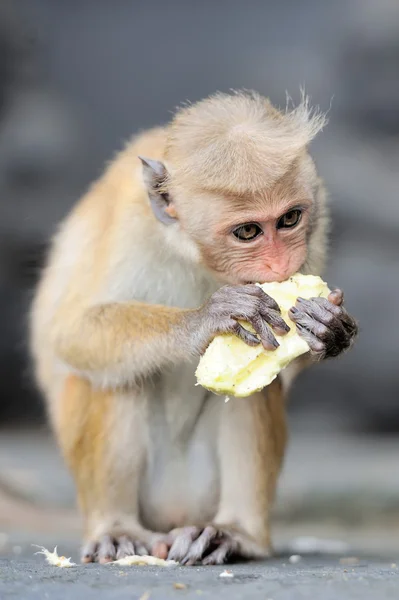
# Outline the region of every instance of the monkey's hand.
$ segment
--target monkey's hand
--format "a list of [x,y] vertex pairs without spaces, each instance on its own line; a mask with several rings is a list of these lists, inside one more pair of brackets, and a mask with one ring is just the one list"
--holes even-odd
[[[236,286],[226,285],[215,292],[208,301],[198,312],[199,321],[198,325],[204,341],[202,351],[204,351],[209,342],[218,334],[225,333],[234,333],[251,347],[261,343],[266,350],[275,350],[279,345],[272,331],[271,327],[280,335],[287,333],[290,329],[281,316],[280,309],[275,300],[265,293],[258,285],[246,285]],[[240,321],[249,323],[258,336],[243,327]]]
[[343,294],[341,290],[335,289],[329,294],[328,299],[322,298],[314,298],[308,299],[298,298],[296,305],[290,309],[290,319],[296,323],[298,333],[306,340],[311,350],[311,354],[318,360],[326,358],[336,357],[350,348],[359,331],[356,321],[347,312],[343,306]]

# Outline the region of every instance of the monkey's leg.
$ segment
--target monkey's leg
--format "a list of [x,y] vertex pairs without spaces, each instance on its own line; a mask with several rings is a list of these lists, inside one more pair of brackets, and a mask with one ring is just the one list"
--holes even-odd
[[71,375],[66,380],[57,410],[53,415],[54,426],[66,461],[73,475],[77,489],[78,501],[85,525],[85,541],[82,551],[82,562],[107,562],[133,554],[154,554],[162,558],[166,557],[168,547],[161,541],[163,537],[145,529],[140,525],[138,515],[138,489],[140,472],[144,458],[144,408],[139,397],[124,396],[120,393],[93,390],[89,382]]
[[221,478],[221,491],[219,507],[213,522],[206,528],[188,527],[171,532],[169,558],[190,565],[200,562],[204,564],[221,564],[234,557],[251,558],[259,558],[269,556],[271,551],[270,530],[270,514],[286,442],[286,432],[284,398],[279,380],[275,380],[267,390],[267,399],[262,392],[246,399],[232,399],[221,408],[219,438],[219,454]]

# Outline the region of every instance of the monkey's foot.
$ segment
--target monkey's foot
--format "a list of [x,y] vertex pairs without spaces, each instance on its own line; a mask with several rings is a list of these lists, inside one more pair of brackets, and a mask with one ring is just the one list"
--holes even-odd
[[233,556],[238,554],[238,543],[229,533],[219,530],[212,526],[208,526],[204,529],[193,527],[187,527],[172,531],[170,535],[172,541],[170,550],[168,555],[168,559],[177,561],[181,564],[189,566],[199,563],[206,565],[219,565],[224,563]]
[[98,540],[92,540],[88,542],[82,547],[81,560],[84,563],[98,562],[104,564],[127,556],[136,555],[147,555],[151,554],[159,558],[166,559],[168,552],[168,547],[166,543],[158,540],[151,546],[133,538],[127,535],[121,535],[116,537],[109,535],[104,535]]

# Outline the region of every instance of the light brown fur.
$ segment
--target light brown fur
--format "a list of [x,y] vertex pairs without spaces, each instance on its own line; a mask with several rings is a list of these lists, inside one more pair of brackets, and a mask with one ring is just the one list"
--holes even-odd
[[[280,379],[263,393],[246,400],[231,399],[227,404],[195,385],[194,371],[206,337],[197,310],[224,281],[242,282],[236,274],[244,271],[253,282],[263,275],[262,264],[230,251],[218,228],[227,220],[254,210],[278,218],[295,196],[309,204],[309,220],[304,221],[300,243],[307,248],[299,268],[304,272],[320,273],[324,260],[327,217],[323,188],[305,148],[322,124],[322,117],[312,116],[305,102],[292,113],[281,113],[258,95],[239,94],[231,96],[220,95],[179,111],[171,125],[139,134],[119,153],[62,224],[56,236],[33,303],[31,321],[31,344],[37,379],[47,403],[49,415],[67,463],[74,476],[88,540],[100,541],[102,536],[128,535],[150,545],[170,530],[188,525],[204,526],[209,523],[235,534],[242,555],[263,556],[270,552],[269,516],[286,442],[284,395]],[[164,184],[179,220],[167,227],[153,217],[138,155],[164,162],[169,174]],[[286,236],[280,248],[290,248],[290,238]]]

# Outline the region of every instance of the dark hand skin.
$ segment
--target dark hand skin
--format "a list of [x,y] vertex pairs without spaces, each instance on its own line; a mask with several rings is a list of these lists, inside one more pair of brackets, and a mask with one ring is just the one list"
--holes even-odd
[[[266,350],[275,350],[279,344],[272,330],[280,336],[291,330],[282,318],[280,309],[276,302],[258,286],[249,284],[237,286],[226,285],[215,292],[199,312],[201,324],[205,329],[205,338],[207,343],[216,335],[222,333],[233,333],[250,346],[255,346],[261,343]],[[328,299],[318,297],[309,299],[298,298],[295,306],[290,309],[290,318],[296,325],[298,334],[304,338],[310,347],[311,355],[318,360],[335,357],[349,349],[358,333],[357,323],[347,312],[343,306],[343,291],[336,289],[329,294]],[[238,321],[251,323],[257,335],[247,331]]]
[[302,336],[308,344],[314,357],[319,360],[336,357],[350,348],[358,332],[358,327],[356,322],[347,312],[343,306],[343,291],[336,289],[329,294],[328,299],[322,298],[314,298],[308,299],[298,298],[295,307],[290,308],[290,319],[296,323],[298,334]]
[[[226,285],[215,292],[204,306],[197,313],[200,319],[201,327],[204,331],[207,344],[216,334],[227,333],[233,333],[250,346],[255,346],[261,343],[266,350],[274,350],[280,345],[273,334],[272,329],[279,335],[283,335],[291,329],[281,317],[281,311],[275,300],[266,294],[259,286],[249,284],[236,286]],[[257,334],[253,334],[242,327],[238,321],[249,322]]]

